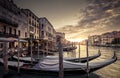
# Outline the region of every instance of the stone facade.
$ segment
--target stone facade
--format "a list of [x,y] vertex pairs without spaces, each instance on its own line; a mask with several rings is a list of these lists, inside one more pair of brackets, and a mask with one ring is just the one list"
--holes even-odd
[[89,37],[88,40],[90,45],[96,45],[99,46],[97,45],[106,46],[111,46],[113,44],[119,43],[118,44],[120,43],[120,31],[114,31],[112,32],[103,33],[102,35],[94,35]]
[[51,50],[55,50],[56,48],[56,32],[53,26],[48,20],[46,17],[41,17],[43,18],[39,18],[40,26],[40,30],[41,28],[40,33],[40,39],[45,40],[46,40],[47,44],[46,42],[46,46],[48,43],[48,49]]
[[22,9],[22,10],[27,16],[28,21],[27,19],[28,22],[27,27],[27,31],[28,33],[27,34],[28,38],[32,38],[37,39],[39,38],[39,29],[40,31],[39,27],[40,23],[39,25],[39,19],[31,10],[27,9]]
[[[6,38],[10,37],[8,38],[12,37],[10,38],[16,38],[17,40],[18,36],[20,38],[24,38],[26,37],[27,29],[27,18],[25,13],[24,12],[23,13],[21,9],[16,6],[12,0],[0,0],[0,37],[4,37]],[[10,43],[8,44],[9,46],[10,47],[14,46],[14,43]]]

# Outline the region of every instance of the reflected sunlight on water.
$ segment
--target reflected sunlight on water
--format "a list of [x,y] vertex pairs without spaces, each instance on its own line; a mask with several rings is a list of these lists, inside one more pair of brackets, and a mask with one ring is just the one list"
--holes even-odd
[[[96,77],[98,78],[100,77],[101,78],[120,78],[120,73],[119,75],[120,71],[120,48],[105,47],[94,47],[96,46],[92,47],[94,46],[89,46],[89,56],[96,54],[97,54],[99,49],[100,49],[101,53],[101,56],[98,58],[91,61],[89,62],[96,62],[103,61],[112,57],[114,51],[116,51],[116,52],[118,58],[116,62],[110,65],[98,70],[95,72],[93,72],[99,76],[99,77]],[[65,57],[79,57],[79,53],[78,50],[79,52],[78,47],[75,51],[68,53],[67,52],[65,53],[64,54]],[[86,46],[85,45],[81,45],[81,55],[80,53],[81,57],[86,57]]]
[[[120,73],[119,75],[120,71],[120,48],[116,48],[106,47],[108,48],[104,47],[95,47],[89,46],[89,56],[91,56],[97,54],[99,49],[101,50],[101,56],[96,59],[95,59],[89,62],[98,62],[103,61],[112,57],[113,53],[113,51],[117,51],[116,52],[118,59],[116,62],[110,65],[100,69],[92,73],[90,73],[90,77],[88,78],[120,78]],[[58,76],[52,76],[40,75],[36,75],[30,74],[32,75],[22,74],[21,76],[17,76],[7,77],[10,78],[58,78]],[[64,52],[64,57],[79,57],[79,53],[78,50],[79,52],[78,48],[74,51],[68,52]],[[81,46],[81,57],[86,57],[86,46],[82,45]],[[86,75],[81,75],[83,76],[77,75],[73,76],[66,76],[63,78],[86,78]],[[0,73],[2,73],[1,71]]]

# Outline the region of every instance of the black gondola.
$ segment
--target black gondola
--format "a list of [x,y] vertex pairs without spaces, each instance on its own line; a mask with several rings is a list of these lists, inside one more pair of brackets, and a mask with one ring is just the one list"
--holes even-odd
[[[20,62],[20,72],[22,73],[26,73],[30,74],[32,73],[37,74],[41,74],[54,75],[58,75],[59,71],[59,64],[58,60],[52,60],[54,61],[47,60],[49,61],[41,61],[37,64],[33,65],[26,63]],[[64,73],[64,75],[73,75],[80,74],[78,75],[83,74],[81,75],[86,74],[86,72],[87,68],[86,63],[75,63],[67,61],[63,61]],[[104,67],[115,62],[117,59],[117,57],[115,53],[114,53],[113,57],[107,60],[106,60],[103,62],[89,63],[89,72],[92,72]],[[11,69],[17,71],[17,62],[9,61],[8,64],[9,69]],[[3,61],[1,60],[0,60],[1,63]]]
[[[85,63],[87,61],[87,57],[82,57],[84,58],[64,58],[64,60],[74,62],[79,62],[79,59],[81,63]],[[31,57],[19,57],[19,61],[27,63],[31,63]],[[99,50],[98,54],[91,56],[88,57],[89,61],[95,59],[100,56],[101,56],[101,52]],[[51,59],[52,60],[60,58],[56,56],[47,56],[42,59]],[[13,56],[12,59],[12,60],[17,61],[18,59],[17,60],[18,57],[17,56]],[[34,59],[33,58],[33,62],[34,64],[38,63],[38,61]]]

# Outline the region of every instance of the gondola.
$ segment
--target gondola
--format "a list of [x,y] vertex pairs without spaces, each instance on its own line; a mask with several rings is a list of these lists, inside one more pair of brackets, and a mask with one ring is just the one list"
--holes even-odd
[[63,51],[69,51],[77,49],[77,47],[75,46],[73,47],[63,47]]
[[[65,57],[64,60],[74,62],[79,62],[83,63],[87,62],[87,57],[79,58],[71,58],[73,57],[69,58]],[[98,54],[91,56],[88,57],[89,61],[95,59],[100,56],[101,56],[101,53],[99,49]],[[51,59],[52,60],[60,58],[57,56],[47,56],[43,58],[46,59]]]
[[[64,60],[74,62],[80,62],[83,63],[87,61],[87,57],[82,57],[84,58],[64,58]],[[32,57],[19,57],[19,61],[27,63],[31,63],[31,58]],[[99,50],[98,54],[91,56],[88,57],[89,61],[94,59],[100,56],[101,56],[101,52]],[[57,56],[47,56],[42,58],[43,59],[47,59],[54,60],[60,58]],[[17,61],[18,59],[18,57],[17,56],[13,56],[12,59],[12,60]],[[33,58],[33,61],[32,62],[35,64],[39,62],[37,60]],[[81,61],[79,61],[79,60],[80,60]]]
[[[81,75],[86,74],[87,67],[88,68],[89,68],[89,73],[97,70],[113,63],[117,60],[117,57],[115,53],[114,53],[113,57],[102,62],[89,63],[89,67],[86,66],[88,65],[85,63],[74,63],[69,61],[65,61],[64,59],[63,63],[64,71],[64,75],[74,75],[78,74]],[[40,61],[38,64],[32,65],[28,63],[20,62],[20,73],[33,74],[38,74],[53,75],[58,75],[59,73],[59,60],[42,60],[44,61]],[[8,65],[9,69],[11,69],[15,71],[17,71],[18,68],[16,67],[18,67],[17,64],[18,66],[17,62],[13,61],[8,61]],[[2,60],[0,60],[1,64],[2,62]]]
[[[31,57],[19,57],[19,61],[27,63],[31,63]],[[18,61],[18,57],[14,55],[15,56],[12,56],[10,60],[13,61]],[[33,58],[32,59],[32,63],[35,64],[39,62]]]

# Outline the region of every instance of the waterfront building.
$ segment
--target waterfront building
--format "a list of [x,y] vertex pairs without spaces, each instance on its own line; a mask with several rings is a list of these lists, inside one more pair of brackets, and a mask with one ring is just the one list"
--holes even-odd
[[120,38],[120,31],[118,31],[115,36],[115,38]]
[[115,43],[116,46],[120,46],[120,31],[113,31],[112,33],[114,36],[114,38],[112,42],[113,46]]
[[89,35],[88,40],[89,45],[92,45],[95,46],[93,45],[98,46],[101,44],[101,39],[100,35],[92,35],[94,36],[90,36]]
[[[32,51],[36,52],[37,50],[37,48],[41,47],[38,45],[40,44],[38,40],[36,40],[40,38],[39,37],[40,31],[39,33],[40,29],[40,24],[39,19],[31,10],[27,9],[22,9],[22,11],[26,14],[27,18],[27,23],[28,21],[27,26],[27,33],[26,34],[28,42],[28,48],[30,53],[31,49],[31,44],[32,46]],[[32,39],[32,43],[31,41]],[[38,47],[38,46],[39,46],[40,47]]]
[[[27,37],[26,36],[27,30],[27,22],[26,18],[27,20],[25,13],[22,12],[21,9],[16,6],[16,4],[14,4],[13,0],[0,0],[0,37],[10,38],[14,38],[17,39],[18,37],[23,38]],[[15,46],[16,45],[13,41],[13,43],[9,43],[8,46],[10,48]]]
[[[45,46],[46,46],[45,50],[47,48],[50,50],[56,50],[56,32],[53,26],[48,20],[46,17],[41,17],[40,19],[39,17],[40,27],[40,35],[39,33],[40,37],[38,37],[44,41],[42,42],[45,42],[42,47]],[[48,46],[49,47],[47,47],[47,46]]]
[[27,9],[22,9],[22,11],[26,14],[27,18],[28,25],[27,26],[27,37],[29,38],[38,39],[39,37],[39,29],[40,31],[39,27],[40,23],[39,25],[39,19],[31,10]]
[[110,32],[106,33],[105,33],[101,35],[101,45],[104,46],[110,46],[110,45],[114,39],[114,34]]
[[110,32],[104,33],[101,35],[96,35],[90,36],[88,37],[89,45],[96,45],[99,46],[97,45],[108,46],[115,46],[115,44],[119,45],[120,43],[120,31],[114,31]]
[[[33,46],[35,47],[34,45],[38,46],[38,41],[34,39],[40,39],[41,39],[41,42],[42,42],[43,39],[44,45],[43,47],[42,45],[41,47],[42,43],[40,43],[39,42],[41,48],[45,48],[44,47],[49,49],[50,50],[56,50],[57,45],[56,42],[56,32],[53,26],[48,20],[46,17],[44,17],[40,18],[35,15],[31,10],[27,9],[23,9],[19,8],[16,4],[14,4],[13,0],[0,0],[0,37],[11,38],[12,38],[18,39],[18,37],[22,39],[26,39],[27,40],[28,38],[28,45],[30,45],[30,38],[32,38],[33,40]],[[8,43],[8,47],[14,47],[18,45],[19,44],[13,43]],[[65,44],[67,41],[66,39],[65,41],[65,34],[63,33],[61,34],[62,38],[62,40]],[[22,47],[22,43],[20,46]],[[0,45],[1,47],[1,42]],[[45,47],[46,46],[47,46],[49,47]]]

